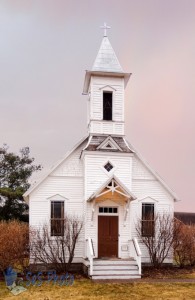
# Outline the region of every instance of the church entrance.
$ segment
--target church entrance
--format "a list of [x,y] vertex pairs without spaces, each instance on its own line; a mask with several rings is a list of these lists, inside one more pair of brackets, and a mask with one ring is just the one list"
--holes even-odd
[[118,257],[118,216],[100,216],[99,214],[98,219],[98,257],[101,258],[108,258]]

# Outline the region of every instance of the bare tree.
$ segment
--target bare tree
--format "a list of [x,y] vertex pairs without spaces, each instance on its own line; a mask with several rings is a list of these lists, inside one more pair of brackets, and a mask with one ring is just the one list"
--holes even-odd
[[174,238],[176,234],[180,229],[180,224],[175,222],[173,216],[169,213],[164,212],[163,214],[158,213],[155,215],[148,216],[147,220],[142,220],[140,219],[136,225],[136,229],[138,237],[141,241],[146,247],[148,251],[150,259],[152,265],[157,268],[161,267],[165,259],[171,255],[173,255],[173,248]]
[[42,228],[37,229],[31,231],[30,240],[30,248],[31,256],[34,260],[34,263],[41,263],[45,265],[50,264],[59,272],[65,272],[69,270],[73,259],[74,258],[75,248],[77,242],[83,226],[83,221],[79,217],[75,216],[66,215],[64,219],[56,222],[57,223],[50,226],[53,227],[52,234],[51,232],[49,224],[44,224]]

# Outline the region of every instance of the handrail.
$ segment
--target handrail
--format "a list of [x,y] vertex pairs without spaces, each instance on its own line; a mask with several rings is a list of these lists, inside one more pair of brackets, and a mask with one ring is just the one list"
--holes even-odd
[[88,247],[87,248],[87,256],[89,260],[90,266],[89,271],[89,275],[92,276],[93,274],[93,259],[95,255],[93,246],[93,242],[91,238],[89,237],[88,236],[87,243]]
[[136,259],[138,266],[138,271],[140,276],[141,274],[141,257],[142,255],[140,247],[138,243],[137,238],[134,237],[132,241],[133,241],[133,245],[135,250],[135,255],[136,253],[135,258]]

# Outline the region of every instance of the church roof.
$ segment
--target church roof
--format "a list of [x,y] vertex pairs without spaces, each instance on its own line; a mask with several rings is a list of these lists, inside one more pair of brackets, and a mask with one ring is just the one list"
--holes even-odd
[[101,143],[102,145],[104,141],[108,139],[108,136],[103,136],[99,135],[101,136],[92,136],[88,144],[84,150],[89,151],[96,151],[115,152],[122,152],[131,153],[135,152],[131,150],[127,145],[123,137],[118,137],[110,136],[110,140],[111,144],[113,139],[114,142],[118,147],[107,148],[106,150],[106,147],[101,147]]
[[108,72],[111,72],[124,73],[124,72],[119,62],[113,49],[107,36],[104,36],[98,53],[93,66],[92,69],[92,71]]

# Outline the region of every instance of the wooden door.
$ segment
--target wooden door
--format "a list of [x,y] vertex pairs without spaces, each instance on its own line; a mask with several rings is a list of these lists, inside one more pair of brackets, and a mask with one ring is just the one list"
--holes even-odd
[[98,257],[118,257],[118,216],[98,216]]

